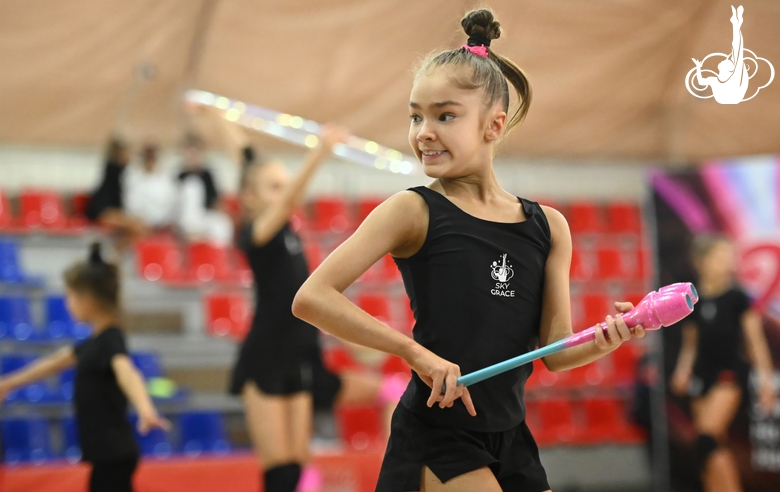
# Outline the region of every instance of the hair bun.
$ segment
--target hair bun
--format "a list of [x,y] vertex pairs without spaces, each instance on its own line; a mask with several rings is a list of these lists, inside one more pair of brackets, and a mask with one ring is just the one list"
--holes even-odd
[[487,40],[483,45],[490,46],[490,40],[498,39],[501,36],[500,23],[495,20],[493,12],[488,9],[477,9],[467,13],[461,21],[461,25],[470,39],[474,39]]
[[104,262],[101,252],[101,243],[95,242],[90,245],[89,263],[94,264],[103,264]]

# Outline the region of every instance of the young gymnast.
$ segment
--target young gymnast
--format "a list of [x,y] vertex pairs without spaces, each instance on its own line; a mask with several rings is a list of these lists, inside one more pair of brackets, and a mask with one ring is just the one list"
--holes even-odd
[[[398,193],[374,210],[353,235],[334,251],[301,287],[293,303],[293,314],[345,340],[401,356],[413,368],[413,378],[394,413],[391,434],[377,487],[379,492],[438,491],[514,491],[541,492],[550,489],[535,443],[525,423],[524,384],[533,367],[527,365],[466,388],[455,383],[462,372],[468,373],[571,335],[569,281],[572,242],[566,221],[558,211],[512,195],[499,187],[492,164],[496,143],[525,117],[531,100],[531,88],[525,75],[518,66],[490,49],[490,42],[500,36],[500,26],[488,9],[469,12],[461,23],[469,39],[465,46],[428,57],[417,72],[410,95],[410,144],[428,176],[436,179],[429,185]],[[393,330],[356,307],[341,293],[386,253],[391,253],[400,269],[416,320],[413,340]],[[545,358],[546,367],[557,372],[597,360],[634,336],[645,336],[641,325],[629,330],[619,314],[607,317],[607,332],[597,331],[595,343],[579,346]],[[509,80],[518,95],[519,107],[509,118]],[[615,303],[616,310],[627,313],[633,306],[629,303]]]
[[747,384],[750,366],[742,353],[746,351],[758,377],[758,403],[764,413],[770,416],[776,405],[771,356],[763,330],[760,315],[750,307],[750,300],[743,290],[734,283],[734,251],[729,241],[723,236],[700,236],[694,239],[692,251],[693,261],[699,277],[697,285],[701,297],[695,308],[693,315],[683,326],[683,343],[671,384],[673,391],[681,395],[690,396],[693,419],[699,435],[696,443],[702,472],[701,476],[705,491],[733,492],[742,490],[737,464],[733,455],[725,445],[728,439],[728,431],[742,401],[741,385]]
[[[314,410],[331,412],[336,405],[378,405],[383,412],[383,419],[389,432],[389,418],[396,405],[405,385],[403,378],[387,377],[367,371],[348,370],[336,375],[329,371],[323,363],[317,330],[296,320],[290,313],[293,296],[308,274],[307,268],[297,268],[285,281],[290,283],[278,305],[279,318],[268,317],[258,310],[252,329],[242,346],[231,385],[231,393],[243,395],[246,411],[246,419],[257,455],[265,469],[264,479],[269,490],[294,490],[297,472],[308,460],[308,442],[312,411],[278,412],[269,417],[275,406],[297,408],[305,398]],[[279,268],[290,254],[296,263],[306,261],[300,242],[288,224],[315,171],[329,154],[332,145],[346,137],[345,131],[328,127],[321,147],[312,151],[299,175],[291,180],[284,166],[272,163],[264,164],[256,155],[245,133],[236,125],[224,119],[219,112],[205,110],[218,123],[226,139],[228,151],[241,166],[241,193],[242,211],[239,246],[245,252],[253,269],[257,293],[278,289],[275,274],[282,278],[287,274],[283,269],[269,275],[269,267]],[[276,221],[267,234],[285,234],[285,249],[272,247],[273,240],[266,246],[250,237],[250,231],[257,227],[268,227],[264,221],[272,219]],[[304,378],[295,385],[285,388],[273,388],[267,380],[277,378],[280,368],[286,368],[291,364],[304,373]],[[314,467],[304,467],[300,476],[299,489],[308,490],[320,481],[319,472]],[[297,347],[281,335],[289,324],[302,334]],[[268,358],[268,351],[280,354],[296,354],[284,361],[277,357]],[[288,432],[277,433],[286,425],[282,418],[289,419]],[[290,469],[289,480],[276,479]],[[304,432],[292,432],[293,428],[308,430]],[[290,251],[287,242],[296,246]]]
[[307,186],[319,166],[330,154],[333,146],[345,138],[346,132],[329,126],[322,135],[320,145],[310,152],[297,176],[289,180],[284,166],[279,164],[252,165],[244,170],[240,199],[249,219],[238,234],[238,246],[246,255],[255,278],[256,308],[251,330],[241,345],[231,380],[230,393],[242,396],[247,426],[257,455],[263,466],[264,490],[268,492],[293,492],[299,480],[302,464],[307,461],[312,415],[310,354],[317,349],[317,329],[291,315],[292,298],[308,276],[308,268],[301,241],[288,223],[297,205],[301,202]]
[[90,324],[94,331],[90,338],[74,346],[65,347],[52,354],[0,379],[0,403],[9,392],[75,365],[74,406],[83,460],[92,464],[89,486],[89,492],[132,492],[132,476],[137,466],[139,453],[131,425],[127,417],[127,402],[132,402],[138,414],[138,429],[143,435],[153,428],[168,429],[170,424],[158,414],[146,390],[143,378],[128,356],[124,336],[118,325],[119,317],[119,283],[117,266],[102,261],[99,244],[94,244],[88,261],[75,264],[64,273],[68,310],[76,320]]

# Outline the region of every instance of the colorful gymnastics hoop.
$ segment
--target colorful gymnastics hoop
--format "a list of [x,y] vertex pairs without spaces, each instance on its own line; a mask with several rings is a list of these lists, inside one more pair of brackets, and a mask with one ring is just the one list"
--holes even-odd
[[[310,148],[316,147],[319,141],[318,136],[322,127],[319,123],[299,117],[200,90],[190,90],[185,93],[185,98],[188,102],[216,108],[222,111],[223,117],[252,130],[273,136],[294,144]],[[333,153],[345,160],[376,169],[404,175],[421,175],[422,171],[417,159],[401,152],[355,136],[350,136],[344,144],[334,146]]]

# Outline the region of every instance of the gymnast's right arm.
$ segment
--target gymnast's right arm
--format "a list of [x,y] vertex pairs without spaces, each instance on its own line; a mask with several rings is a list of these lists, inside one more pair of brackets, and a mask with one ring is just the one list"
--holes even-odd
[[72,346],[64,347],[45,357],[43,357],[24,367],[0,378],[0,405],[4,401],[7,394],[19,387],[25,386],[48,376],[66,369],[75,364],[76,360]]
[[[342,339],[402,357],[432,390],[428,403],[429,407],[438,401],[441,408],[451,406],[454,399],[461,398],[471,414],[476,415],[468,390],[463,386],[457,386],[457,378],[461,375],[459,367],[437,356],[410,338],[385,325],[352,303],[343,295],[343,291],[375,263],[388,253],[396,257],[407,258],[419,251],[425,241],[428,225],[427,205],[419,195],[409,190],[395,195],[383,203],[370,214],[353,235],[335,250],[306,281],[296,295],[292,307],[294,315]],[[446,392],[441,394],[442,384],[446,384]]]
[[340,127],[325,125],[320,140],[320,145],[309,152],[300,170],[285,189],[283,198],[279,202],[272,205],[258,217],[254,221],[252,225],[252,242],[258,246],[262,246],[269,242],[282,228],[290,219],[296,207],[302,200],[307,186],[315,172],[325,159],[330,156],[334,145],[344,141],[348,134],[346,130]]

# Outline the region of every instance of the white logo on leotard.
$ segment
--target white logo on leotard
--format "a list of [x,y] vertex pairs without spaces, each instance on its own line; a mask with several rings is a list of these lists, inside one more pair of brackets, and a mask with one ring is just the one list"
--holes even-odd
[[515,275],[511,265],[507,263],[507,254],[503,254],[500,261],[493,261],[491,267],[491,278],[496,281],[495,288],[491,289],[491,294],[495,296],[506,297],[515,297],[515,290],[509,290],[509,280]]
[[[702,60],[692,59],[695,65],[686,75],[685,84],[688,91],[697,98],[708,98],[713,97],[719,104],[735,104],[752,99],[762,89],[768,86],[774,78],[774,68],[770,62],[744,47],[744,42],[741,30],[744,9],[742,5],[736,9],[732,6],[732,16],[730,20],[732,24],[732,52],[728,55],[721,53],[713,53],[708,55]],[[758,72],[759,61],[765,62],[769,69],[769,79],[764,85],[758,86],[753,94],[745,98],[749,82]],[[711,57],[719,57],[723,58],[717,65],[718,73],[708,69],[702,69],[702,65]],[[704,93],[708,86],[713,93],[709,95],[700,95],[695,92]],[[713,75],[703,78],[702,73]]]
[[289,254],[294,255],[300,254],[302,250],[302,246],[297,237],[291,234],[284,234],[284,240],[286,248]]

